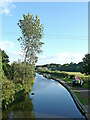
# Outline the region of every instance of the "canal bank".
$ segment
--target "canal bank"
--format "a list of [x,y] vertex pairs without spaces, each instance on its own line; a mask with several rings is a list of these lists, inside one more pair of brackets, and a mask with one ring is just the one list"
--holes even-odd
[[[48,79],[44,77],[43,76],[43,75],[36,74],[35,78],[34,83],[28,97],[23,101],[18,103],[18,104],[11,106],[11,108],[4,112],[3,110],[3,120],[7,117],[8,119],[27,118],[59,118],[61,120],[67,118],[69,120],[69,119],[78,120],[76,119],[86,120],[84,115],[80,112],[75,103],[72,97],[68,91],[63,85],[56,81],[52,79]],[[34,93],[34,95],[30,94],[33,93]]]
[[87,106],[82,104],[79,100],[75,94],[72,90],[71,88],[66,81],[60,79],[55,77],[51,77],[52,79],[60,83],[61,84],[68,90],[72,97],[75,103],[80,111],[86,118],[87,119],[89,119],[88,106],[87,104]]

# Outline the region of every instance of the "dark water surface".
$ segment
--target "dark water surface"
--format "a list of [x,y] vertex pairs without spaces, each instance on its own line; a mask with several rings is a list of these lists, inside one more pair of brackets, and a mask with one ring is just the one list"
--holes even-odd
[[13,105],[11,109],[7,111],[4,111],[2,115],[3,115],[3,118],[5,118],[5,115],[8,119],[11,118],[76,118],[76,119],[80,118],[81,120],[85,118],[80,112],[76,106],[69,92],[59,83],[58,82],[51,79],[47,79],[42,76],[43,75],[36,74],[36,75],[33,87],[31,92],[34,92],[34,95],[29,94],[29,97],[28,97],[23,101],[15,105]]

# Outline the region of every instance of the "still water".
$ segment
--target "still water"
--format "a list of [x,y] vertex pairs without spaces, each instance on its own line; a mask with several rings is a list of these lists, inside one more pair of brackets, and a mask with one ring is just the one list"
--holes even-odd
[[8,118],[8,120],[11,118],[70,118],[74,119],[73,118],[77,119],[80,118],[81,120],[85,118],[80,112],[74,102],[69,92],[59,83],[58,82],[51,79],[47,79],[41,75],[37,74],[36,75],[35,80],[33,85],[32,88],[31,92],[35,92],[34,93],[34,95],[31,95],[31,93],[29,95],[24,101],[12,106],[8,111],[4,111],[2,115],[3,115],[3,118]]

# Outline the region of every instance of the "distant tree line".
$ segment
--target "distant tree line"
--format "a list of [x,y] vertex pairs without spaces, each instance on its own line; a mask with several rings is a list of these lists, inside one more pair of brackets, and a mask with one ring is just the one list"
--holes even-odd
[[78,63],[74,63],[72,61],[69,65],[68,63],[66,64],[62,64],[64,65],[58,64],[54,64],[54,63],[42,65],[37,65],[36,68],[37,71],[42,71],[42,70],[46,71],[50,70],[51,71],[61,71],[74,72],[79,72],[84,73],[88,75],[90,75],[90,54],[86,54],[82,60],[84,61]]
[[36,66],[36,70],[40,69],[41,68],[45,70],[56,71],[56,70],[61,71],[74,72],[82,72],[82,66],[83,62],[79,62],[78,64],[70,62],[72,63],[68,64],[62,64],[64,65],[58,64],[52,64],[54,63],[49,64]]

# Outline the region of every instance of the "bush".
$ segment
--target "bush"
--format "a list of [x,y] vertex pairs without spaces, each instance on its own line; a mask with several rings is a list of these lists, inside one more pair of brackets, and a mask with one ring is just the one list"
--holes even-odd
[[70,79],[73,79],[75,76],[76,75],[70,75]]
[[[10,58],[3,52],[2,62],[1,59],[1,55],[0,58],[0,63],[1,65],[0,70],[2,73],[1,72],[2,77],[1,75],[2,79],[1,78],[2,82],[1,80],[2,88],[2,99],[1,97],[2,105],[2,109],[7,109],[11,103],[12,104],[14,102],[16,102],[24,99],[25,95],[25,92],[30,90],[31,87],[33,83],[33,80],[35,76],[35,70],[34,66],[28,63],[24,62],[19,62],[21,61],[15,62],[11,65],[8,64],[9,60],[8,58]],[[25,89],[26,87],[26,91]]]
[[81,77],[81,78],[84,82],[85,83],[89,81],[89,77]]
[[15,93],[14,97],[14,101],[17,102],[25,99],[25,89],[24,89],[20,91]]
[[23,89],[23,86],[19,83],[15,85],[15,89],[17,92]]
[[23,84],[26,80],[27,79],[33,78],[35,75],[35,71],[34,67],[30,64],[23,62],[23,63],[19,61],[18,62],[14,62],[11,67],[12,71],[13,71],[12,78],[14,83],[19,83],[23,85]]
[[2,109],[7,109],[11,103],[18,101],[22,99],[24,99],[24,91],[22,86],[19,82],[19,84],[14,84],[13,82],[6,79],[2,80],[3,85],[2,83]]
[[15,93],[15,84],[11,81],[7,80],[6,76],[3,80],[2,78],[2,109],[6,109],[9,105],[10,103],[14,101],[14,97],[13,97]]

